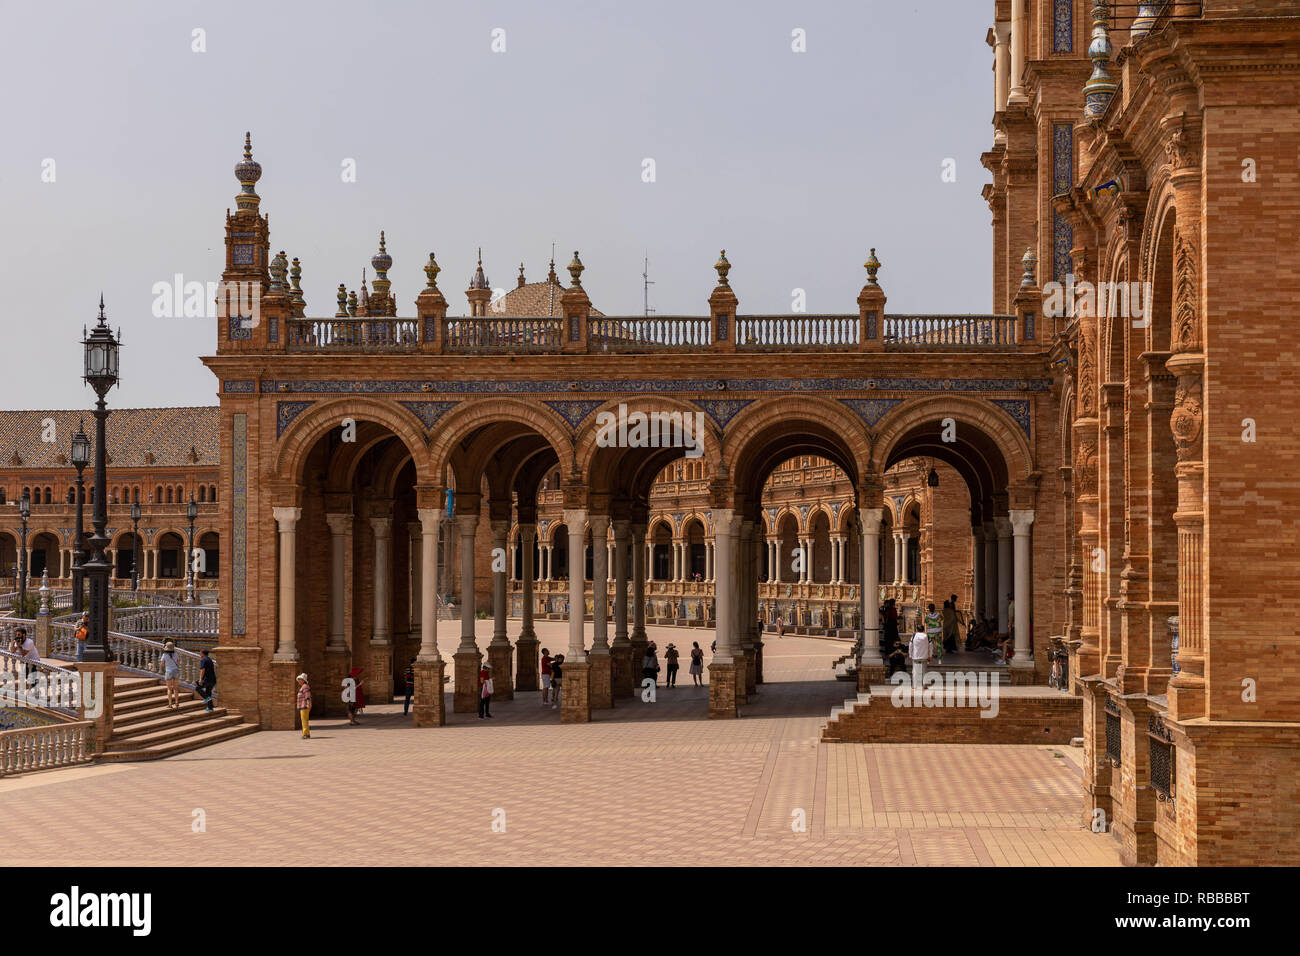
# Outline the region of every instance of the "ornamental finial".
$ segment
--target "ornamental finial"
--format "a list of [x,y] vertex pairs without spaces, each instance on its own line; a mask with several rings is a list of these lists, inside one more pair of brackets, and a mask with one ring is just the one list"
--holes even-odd
[[725,249],[721,250],[719,259],[714,267],[718,274],[720,286],[729,286],[728,276],[731,266],[725,255]]
[[570,274],[572,287],[577,288],[581,288],[581,275],[585,268],[580,260],[578,251],[575,249],[573,259],[567,268]]
[[877,278],[877,274],[881,267],[881,263],[876,256],[876,249],[872,246],[868,260],[863,264],[868,273],[868,281],[870,285],[874,286],[878,285]]
[[1036,271],[1037,260],[1032,246],[1028,246],[1022,259],[1023,273],[1021,288],[1031,287],[1035,285],[1036,279],[1035,275]]
[[436,261],[435,255],[432,251],[429,255],[428,264],[423,268],[427,278],[427,289],[437,291],[437,276],[441,270]]
[[1105,113],[1118,86],[1117,82],[1109,75],[1108,64],[1112,55],[1112,47],[1108,31],[1109,10],[1107,0],[1093,0],[1092,12],[1093,25],[1088,54],[1093,63],[1093,71],[1084,87],[1085,100],[1084,113],[1086,117],[1096,117]]

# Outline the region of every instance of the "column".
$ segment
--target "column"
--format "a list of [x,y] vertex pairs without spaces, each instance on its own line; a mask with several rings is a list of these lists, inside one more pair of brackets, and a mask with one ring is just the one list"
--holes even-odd
[[998,579],[997,536],[996,525],[990,520],[983,524],[985,592],[984,614],[996,623],[999,585]]
[[734,559],[733,532],[734,512],[730,509],[712,509],[713,523],[718,552],[716,560],[719,585],[716,598],[716,631],[717,649],[709,663],[709,717],[714,718],[730,718],[738,716],[735,692],[736,682],[735,677],[736,669],[733,613],[734,576],[733,569]]
[[408,553],[409,627],[412,635],[418,634],[421,621],[422,574],[421,563],[422,559],[420,525],[419,521],[407,521]]
[[299,507],[273,507],[273,515],[277,523],[279,542],[278,646],[273,659],[283,661],[295,661],[299,659],[295,644],[296,524],[302,514]]
[[614,706],[612,680],[612,658],[607,634],[608,558],[609,554],[607,540],[610,520],[607,514],[592,514],[588,519],[592,537],[593,547],[592,587],[593,593],[593,640],[589,678],[591,706],[597,709],[606,709]]
[[633,625],[630,640],[632,650],[630,656],[633,686],[639,686],[640,663],[648,640],[645,630],[645,593],[647,554],[646,539],[648,530],[647,524],[634,522],[630,527],[631,532],[632,574],[632,613]]
[[541,549],[541,554],[543,566],[543,580],[548,581],[552,581],[552,547],[550,543],[545,543]]
[[392,648],[390,638],[389,609],[391,534],[392,517],[386,515],[370,517],[374,543],[372,606],[372,634],[370,642],[370,664],[367,676],[367,699],[377,703],[389,703],[392,698]]
[[983,528],[981,524],[972,528],[972,541],[973,597],[974,611],[976,619],[983,619],[985,604],[985,578],[984,537]]
[[1008,604],[1010,597],[1008,591],[1012,586],[1012,525],[1008,517],[996,517],[994,522],[997,533],[998,590],[996,594],[998,613],[998,628],[1000,633],[1006,633],[1009,627],[1008,616]]
[[714,541],[710,540],[706,542],[706,561],[705,580],[711,583],[715,580],[714,564],[715,548]]
[[522,588],[521,631],[516,643],[516,660],[515,691],[535,691],[539,689],[539,642],[536,637],[534,625],[535,601],[534,594],[536,525],[531,521],[521,521],[519,527],[522,552]]
[[861,575],[862,589],[861,600],[862,642],[859,661],[858,684],[860,690],[866,690],[871,682],[884,680],[884,663],[880,653],[879,612],[879,565],[880,535],[884,512],[883,508],[859,508],[858,512],[861,528]]
[[774,568],[773,581],[776,583],[782,583],[782,565],[781,542],[778,536],[773,542],[774,548],[774,561],[772,567]]
[[734,574],[737,584],[737,599],[735,605],[735,616],[738,626],[738,646],[743,655],[745,670],[744,676],[737,675],[737,702],[747,702],[748,695],[755,692],[757,668],[754,641],[754,628],[756,617],[752,606],[756,590],[754,586],[754,522],[746,519],[740,522],[736,539],[737,556],[734,568]]
[[1010,61],[1010,24],[1003,22],[995,23],[993,30],[994,38],[995,107],[995,113],[1003,111],[1006,107],[1009,93]]
[[900,564],[899,583],[905,586],[911,584],[910,575],[910,534],[905,531],[900,533],[899,543],[900,559]]
[[444,665],[437,644],[438,538],[442,515],[441,508],[419,508],[421,538],[420,623],[421,645],[415,666],[416,685],[413,703],[414,722],[416,726],[441,726],[445,724]]
[[[476,713],[478,709],[478,689],[477,680],[481,662],[481,656],[476,643],[475,630],[476,597],[475,592],[475,540],[478,514],[457,514],[455,520],[459,538],[458,547],[460,554],[461,576],[461,641],[454,655],[454,711],[458,713]],[[472,506],[477,510],[478,505],[475,501]],[[457,494],[457,502],[463,499]]]
[[1014,533],[1014,597],[1015,603],[1014,656],[1012,662],[1012,667],[1033,670],[1035,662],[1030,659],[1031,645],[1031,595],[1030,564],[1031,530],[1035,514],[1030,508],[1009,511],[1009,517]]
[[611,650],[612,660],[612,690],[614,698],[633,697],[635,684],[628,627],[629,546],[631,526],[628,519],[616,519],[612,522],[614,535],[614,577],[615,581],[614,602],[614,637]]
[[569,613],[569,641],[564,663],[561,699],[561,722],[586,722],[590,720],[591,702],[590,698],[589,665],[584,640],[585,592],[585,545],[587,514],[585,509],[565,509],[564,518],[569,537]]
[[1011,0],[1010,70],[1008,104],[1026,103],[1027,98],[1023,88],[1023,74],[1026,62],[1027,27],[1026,0]]
[[901,563],[899,557],[900,553],[901,533],[895,530],[891,535],[891,542],[893,562],[893,573],[891,583],[893,585],[898,585],[901,580]]
[[512,648],[507,637],[507,569],[495,570],[499,560],[505,557],[510,523],[508,519],[493,519],[490,523],[493,546],[492,560],[493,568],[493,635],[487,650],[494,685],[493,700],[512,700],[514,695],[512,659]]

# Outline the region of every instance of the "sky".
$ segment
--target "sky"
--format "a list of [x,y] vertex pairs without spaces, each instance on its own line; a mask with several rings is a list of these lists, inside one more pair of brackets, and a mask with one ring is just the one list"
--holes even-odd
[[0,268],[7,308],[0,408],[89,408],[93,393],[80,381],[82,326],[93,322],[102,290],[110,323],[123,331],[122,384],[108,399],[117,407],[216,404],[216,380],[197,358],[215,352],[216,319],[159,315],[157,283],[216,282],[224,265],[224,216],[239,189],[233,173],[248,130],[263,174],[257,189],[270,220],[271,249],[301,258],[308,316],[333,315],[338,283],[357,288],[384,229],[399,315],[412,315],[428,254],[436,251],[451,314],[461,314],[479,246],[491,285],[513,289],[521,261],[530,282],[543,279],[554,242],[559,273],[579,249],[588,295],[605,314],[642,314],[644,257],[649,258],[650,305],[660,315],[706,314],[718,252],[725,248],[741,313],[789,313],[800,289],[808,312],[854,313],[870,248],[876,247],[889,312],[985,312],[991,307],[991,227],[979,157],[992,142],[991,0],[740,2],[523,2],[167,2],[14,4],[6,7],[0,202]]

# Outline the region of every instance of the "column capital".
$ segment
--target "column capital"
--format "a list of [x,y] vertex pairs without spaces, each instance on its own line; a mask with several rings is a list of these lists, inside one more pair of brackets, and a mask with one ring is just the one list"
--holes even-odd
[[631,532],[632,522],[628,519],[623,519],[613,519],[611,523],[616,541],[620,539],[626,539]]
[[735,513],[733,509],[727,508],[712,508],[711,513],[715,537],[722,535],[729,536],[734,533]]
[[273,507],[273,515],[281,532],[286,532],[293,531],[297,522],[301,517],[302,509],[299,507]]
[[536,522],[520,522],[519,529],[522,542],[529,543],[536,539]]
[[376,539],[386,539],[390,536],[392,524],[392,518],[388,515],[376,515],[369,518],[374,535]]
[[1009,523],[1012,527],[1015,535],[1019,536],[1028,535],[1034,520],[1035,514],[1034,510],[1030,509],[1014,509],[1009,511]]
[[576,533],[581,533],[585,532],[585,526],[588,520],[587,510],[583,508],[565,508],[563,511],[563,521],[567,528],[570,536]]
[[353,515],[346,513],[333,513],[325,515],[326,521],[332,535],[341,536],[351,533],[353,528]]
[[479,519],[478,514],[457,514],[454,519],[458,530],[462,535],[472,536],[475,533]]
[[417,510],[421,527],[423,533],[436,533],[440,523],[443,513],[440,507],[420,507]]
[[607,536],[610,525],[610,515],[603,513],[593,513],[588,516],[587,520],[593,537],[593,544],[600,538]]
[[492,533],[494,537],[504,537],[508,535],[511,522],[507,519],[493,519],[489,522]]
[[884,507],[874,507],[866,508],[858,507],[858,514],[863,534],[877,534],[881,533],[884,514]]
[[1012,532],[1012,522],[1007,516],[999,516],[995,518],[993,523],[999,538],[1004,538],[1010,536]]

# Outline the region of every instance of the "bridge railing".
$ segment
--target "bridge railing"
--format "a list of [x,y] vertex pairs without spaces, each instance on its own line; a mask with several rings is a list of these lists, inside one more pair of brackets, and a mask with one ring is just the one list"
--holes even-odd
[[561,350],[563,343],[563,318],[549,318],[493,316],[443,319],[443,342],[448,352],[496,351],[507,352],[540,352]]
[[41,726],[0,731],[0,777],[10,774],[22,773],[89,762],[92,758],[91,748],[93,721],[72,721]]
[[1012,315],[886,315],[884,321],[885,347],[895,346],[979,348],[1016,345],[1016,317]]
[[114,619],[114,629],[120,632],[137,636],[187,636],[215,638],[218,634],[219,607],[206,605],[178,605],[174,606],[150,606],[122,609],[116,612]]
[[74,671],[43,661],[31,661],[5,650],[0,650],[0,706],[9,702],[17,695],[29,695],[39,685],[49,692],[41,702],[41,707],[73,717],[79,716],[81,683]]
[[712,344],[712,320],[708,317],[597,317],[588,320],[588,342],[591,347],[603,349],[659,351],[680,349],[687,350],[707,348]]
[[736,317],[736,340],[738,348],[759,347],[794,349],[833,349],[839,347],[857,346],[860,340],[860,318],[856,313],[849,315],[761,315]]
[[[163,643],[116,631],[110,631],[107,636],[110,649],[121,670],[144,676],[161,677],[164,672],[162,661]],[[75,627],[66,624],[52,623],[50,638],[50,656],[61,660],[74,660],[76,656]],[[200,655],[177,646],[176,651],[179,669],[179,681],[181,685],[192,689],[198,680]]]
[[293,318],[286,320],[286,347],[292,350],[359,350],[399,348],[415,349],[419,343],[420,320],[412,318],[380,317],[352,318],[322,319]]

